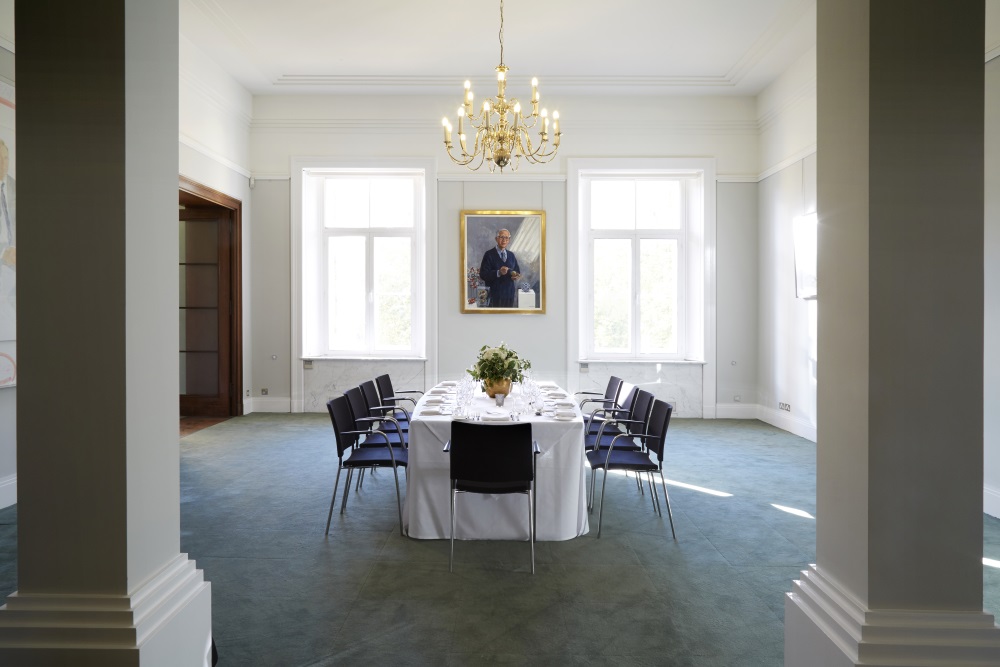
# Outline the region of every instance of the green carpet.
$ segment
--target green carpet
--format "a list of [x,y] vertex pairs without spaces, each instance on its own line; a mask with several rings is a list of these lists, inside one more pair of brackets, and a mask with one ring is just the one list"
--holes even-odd
[[[204,429],[181,440],[181,545],[212,583],[213,627],[222,666],[306,667],[342,664],[443,665],[513,664],[604,665],[782,665],[784,596],[799,572],[815,559],[815,520],[775,508],[774,504],[815,515],[815,444],[757,421],[673,420],[668,437],[668,481],[678,538],[673,542],[666,518],[658,518],[631,478],[609,478],[602,539],[589,536],[536,546],[537,574],[531,577],[526,543],[457,542],[455,574],[448,573],[448,542],[412,540],[399,536],[392,473],[383,470],[350,495],[345,515],[335,514],[329,538],[323,535],[337,459],[327,416],[253,414]],[[16,506],[0,511],[0,595],[16,590]],[[984,608],[1000,613],[1000,569],[984,567]],[[985,517],[984,555],[1000,561],[1000,520]]]

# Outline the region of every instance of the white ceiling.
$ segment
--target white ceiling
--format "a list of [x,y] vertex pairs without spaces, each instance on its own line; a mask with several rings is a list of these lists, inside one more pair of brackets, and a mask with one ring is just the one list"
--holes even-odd
[[[454,94],[468,78],[484,93],[494,79],[493,70],[499,63],[500,0],[280,0],[180,0],[180,34],[210,56],[255,95],[302,93],[365,94]],[[513,85],[526,85],[532,76],[539,77],[542,94],[756,94],[815,43],[815,0],[504,0],[504,57]]]

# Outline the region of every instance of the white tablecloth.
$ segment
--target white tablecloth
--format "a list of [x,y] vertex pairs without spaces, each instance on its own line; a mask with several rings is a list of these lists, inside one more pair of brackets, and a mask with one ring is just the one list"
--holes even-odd
[[[537,458],[536,481],[537,524],[535,540],[552,541],[566,540],[588,533],[589,527],[586,500],[586,468],[583,444],[583,422],[577,407],[577,417],[570,421],[560,421],[551,416],[523,415],[521,419],[532,423],[532,435],[542,452]],[[404,530],[411,538],[430,539],[446,539],[450,537],[450,490],[449,455],[441,450],[450,438],[452,416],[422,416],[426,401],[433,396],[429,392],[417,403],[409,429],[409,450],[406,499],[403,511]],[[483,495],[465,493],[458,497],[456,539],[526,540],[529,536],[527,518],[528,500],[524,494]],[[475,407],[483,413],[495,406],[493,400],[481,394],[475,398]],[[484,421],[480,423],[509,423]]]

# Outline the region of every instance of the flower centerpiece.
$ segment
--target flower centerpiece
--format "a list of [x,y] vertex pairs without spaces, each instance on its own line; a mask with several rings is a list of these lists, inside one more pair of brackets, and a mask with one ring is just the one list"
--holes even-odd
[[492,398],[498,393],[509,394],[511,383],[515,381],[519,382],[523,380],[523,372],[532,366],[529,360],[519,358],[517,352],[507,347],[505,343],[501,342],[500,346],[492,347],[485,345],[480,349],[478,357],[472,368],[467,371],[473,378],[482,381],[484,391]]

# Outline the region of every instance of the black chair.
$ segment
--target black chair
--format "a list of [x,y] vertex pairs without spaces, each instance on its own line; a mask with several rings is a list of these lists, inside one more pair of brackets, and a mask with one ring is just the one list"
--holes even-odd
[[[596,449],[588,451],[586,455],[591,467],[591,507],[592,509],[596,472],[599,468],[604,470],[598,530],[598,538],[600,537],[605,493],[608,471],[613,470],[631,471],[640,474],[646,472],[653,499],[654,507],[658,515],[663,516],[652,476],[655,471],[659,473],[666,501],[672,534],[676,540],[669,497],[662,472],[666,435],[673,408],[671,404],[655,399],[645,433],[620,434],[614,438],[606,449]],[[645,446],[645,450],[617,448],[617,442],[623,439],[641,439]],[[655,453],[656,461],[651,457]]]
[[[589,413],[583,407],[589,403],[599,403],[600,405],[595,408],[609,410],[622,407],[618,403],[619,396],[623,385],[623,380],[615,375],[610,377],[602,398],[586,398],[580,402],[580,409],[585,415]],[[599,392],[583,391],[575,392],[574,396],[600,396]]]
[[[627,414],[622,415],[622,409],[608,410],[597,410],[598,416],[597,423],[590,422],[596,429],[595,433],[589,432],[585,434],[585,448],[589,450],[600,447],[607,447],[614,436],[622,434],[630,434],[636,432],[642,432],[645,428],[654,400],[653,394],[645,390],[638,389]],[[631,440],[619,442],[617,446],[623,448],[642,449],[640,445]]]
[[380,396],[382,405],[395,405],[400,401],[409,401],[415,408],[418,398],[407,396],[403,394],[413,394],[422,396],[424,392],[416,390],[394,390],[392,384],[389,374],[384,374],[379,376],[375,380]]
[[590,413],[588,417],[585,432],[589,434],[599,432],[602,428],[602,423],[612,418],[617,417],[631,419],[631,415],[633,408],[633,403],[639,390],[639,386],[633,386],[624,399],[620,402],[620,407],[609,409],[600,408]]
[[[393,446],[408,445],[408,434],[394,418],[385,415],[381,410],[371,410],[360,387],[353,387],[344,392],[355,420],[358,424],[358,429],[370,432],[381,432],[382,436],[372,439],[366,438],[359,442],[359,446],[383,446],[383,440],[387,439]],[[367,420],[361,423],[362,418]]]
[[402,408],[395,406],[382,404],[375,382],[370,379],[361,383],[359,386],[367,403],[370,416],[377,416],[384,415],[395,419],[403,431],[407,431],[411,417],[410,412]]
[[449,571],[453,571],[454,543],[456,527],[456,501],[458,493],[497,494],[522,493],[528,496],[529,539],[531,546],[531,571],[534,575],[535,505],[535,455],[540,453],[537,443],[532,440],[531,424],[526,422],[500,425],[453,421],[451,427],[451,437],[443,449],[450,454],[451,503],[451,547],[449,559]]
[[[359,423],[364,424],[379,420],[368,417],[357,419],[352,415],[347,396],[339,396],[327,402],[327,407],[331,418],[338,455],[338,468],[326,526],[326,532],[328,536],[341,470],[348,471],[340,514],[344,513],[349,492],[351,478],[355,469],[391,467],[395,478],[400,535],[403,535],[400,493],[397,468],[401,466],[406,467],[408,460],[408,453],[405,447],[391,446],[384,433],[357,428]],[[357,446],[362,437],[366,446]],[[382,441],[381,447],[375,444],[378,440]]]

